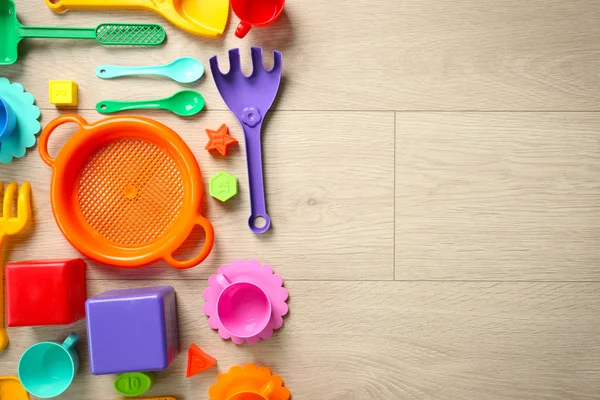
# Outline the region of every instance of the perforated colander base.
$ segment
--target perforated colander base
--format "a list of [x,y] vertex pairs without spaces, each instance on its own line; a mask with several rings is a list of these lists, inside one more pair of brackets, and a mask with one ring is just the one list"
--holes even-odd
[[112,142],[95,153],[80,174],[77,193],[80,210],[88,224],[107,240],[119,245],[132,247],[144,245],[157,239],[167,231],[180,213],[184,194],[182,176],[174,160],[166,153],[154,144],[139,139],[124,139]]

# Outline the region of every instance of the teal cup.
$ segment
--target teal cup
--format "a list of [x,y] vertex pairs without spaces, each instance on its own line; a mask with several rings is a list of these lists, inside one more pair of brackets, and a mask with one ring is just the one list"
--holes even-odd
[[50,398],[55,397],[63,393],[70,385],[79,368],[79,357],[74,347],[78,340],[78,335],[75,333],[71,333],[62,344],[51,342],[41,342],[34,345],[27,349],[21,357],[18,367],[18,375],[21,382],[25,389],[33,395],[42,398]]

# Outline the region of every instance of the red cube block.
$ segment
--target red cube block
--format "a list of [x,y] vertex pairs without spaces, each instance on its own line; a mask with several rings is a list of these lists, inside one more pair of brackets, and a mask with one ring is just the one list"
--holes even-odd
[[56,325],[69,324],[85,317],[86,286],[85,273],[85,263],[83,259],[61,259],[59,260],[42,260],[17,262],[7,264],[5,270],[7,326],[12,327],[23,326]]

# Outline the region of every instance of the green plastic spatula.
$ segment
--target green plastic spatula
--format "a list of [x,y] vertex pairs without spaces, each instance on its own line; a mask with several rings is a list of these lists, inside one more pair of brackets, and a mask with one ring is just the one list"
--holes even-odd
[[133,45],[154,46],[163,43],[166,37],[166,33],[160,25],[150,24],[132,24],[110,23],[101,24],[95,28],[72,28],[23,26],[18,20],[16,14],[16,7],[13,0],[0,0],[0,65],[6,65],[16,63],[18,56],[18,43],[25,38],[77,39],[95,39],[103,45]]
[[174,94],[173,96],[163,99],[143,101],[105,101],[99,102],[96,106],[96,110],[102,114],[109,114],[122,111],[145,109],[162,109],[170,111],[181,116],[191,116],[197,114],[203,109],[205,102],[203,96],[198,92],[191,90],[184,90]]

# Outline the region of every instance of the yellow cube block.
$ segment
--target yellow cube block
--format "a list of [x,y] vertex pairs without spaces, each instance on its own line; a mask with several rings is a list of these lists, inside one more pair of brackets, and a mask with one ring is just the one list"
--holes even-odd
[[59,106],[63,106],[76,107],[78,104],[78,87],[77,83],[71,81],[65,80],[52,80],[49,84],[49,93],[50,103]]

